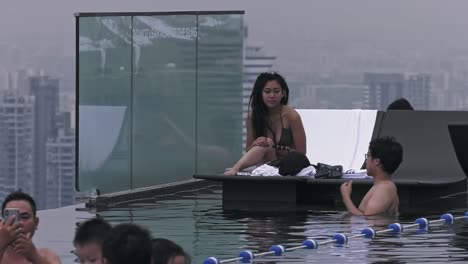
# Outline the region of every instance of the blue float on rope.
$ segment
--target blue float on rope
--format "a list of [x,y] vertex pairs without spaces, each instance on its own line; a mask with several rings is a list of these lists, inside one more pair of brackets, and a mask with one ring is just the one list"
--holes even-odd
[[403,226],[402,228],[401,224],[397,223],[392,223],[394,224],[390,224],[388,227],[390,230],[391,228],[393,232],[396,233],[402,233],[403,231]]
[[[354,235],[349,237],[350,238],[364,237],[369,238],[374,238],[376,234],[392,232],[395,233],[402,233],[404,228],[410,228],[418,226],[418,230],[415,232],[420,232],[425,233],[429,229],[429,224],[442,222],[445,224],[453,224],[455,219],[465,218],[468,222],[468,210],[463,216],[455,218],[449,213],[444,214],[437,220],[429,221],[425,218],[417,218],[414,224],[403,226],[399,223],[390,224],[386,230],[381,230],[376,232],[371,228],[365,228],[362,230],[360,235]],[[307,239],[303,241],[302,245],[293,247],[287,249],[289,251],[306,248],[309,249],[316,249],[320,245],[332,243],[340,244],[342,245],[348,242],[348,237],[342,233],[337,233],[333,235],[333,239],[331,239],[319,242],[311,239]],[[216,264],[233,262],[237,261],[241,261],[245,263],[250,262],[256,257],[251,251],[244,251],[240,252],[239,257],[220,261],[214,257],[210,257],[204,260],[203,264]],[[275,245],[270,248],[270,251],[256,254],[256,256],[264,256],[273,254],[280,257],[286,250],[282,245]]]
[[453,224],[454,218],[452,214],[448,213],[444,214],[439,218],[442,219],[443,219],[445,224]]
[[317,249],[318,247],[318,245],[316,241],[311,239],[306,239],[308,240],[303,241],[302,245],[306,247],[308,249]]
[[215,257],[210,257],[206,259],[205,259],[203,263],[204,264],[219,264],[218,258],[217,260]]
[[269,251],[272,252],[277,256],[281,256],[285,251],[284,247],[281,245],[275,245],[271,247]]
[[418,224],[419,230],[425,230],[427,231],[429,227],[429,221],[425,218],[417,218],[415,221],[416,224]]
[[242,250],[239,254],[239,257],[243,258],[242,259],[241,261],[245,263],[249,263],[255,256],[254,255],[251,251],[247,250],[243,251]]
[[374,238],[375,236],[375,231],[371,228],[364,228],[361,232],[362,235],[363,233],[364,237],[369,238]]
[[347,240],[347,236],[341,233],[337,233],[333,235],[333,241],[334,239],[336,243],[341,245],[346,244],[348,239]]

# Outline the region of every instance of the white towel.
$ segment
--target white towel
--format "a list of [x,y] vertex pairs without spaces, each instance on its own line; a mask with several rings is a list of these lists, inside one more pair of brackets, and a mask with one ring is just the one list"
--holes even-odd
[[373,178],[367,175],[367,170],[365,169],[356,170],[352,169],[350,169],[344,172],[342,178],[347,179],[360,179]]
[[313,179],[314,175],[315,177],[316,171],[315,167],[311,165],[312,166],[309,166],[301,170],[297,175],[297,176],[304,177],[312,177]]
[[280,175],[279,174],[279,169],[276,167],[271,166],[267,164],[263,164],[252,171],[251,176],[282,176]]

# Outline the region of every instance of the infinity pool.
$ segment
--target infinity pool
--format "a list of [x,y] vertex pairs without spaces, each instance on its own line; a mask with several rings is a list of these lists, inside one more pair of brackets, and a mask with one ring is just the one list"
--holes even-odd
[[[323,241],[330,239],[333,234],[339,232],[349,235],[358,234],[366,227],[382,230],[387,228],[388,224],[398,222],[404,225],[412,224],[417,217],[425,217],[429,220],[439,219],[441,215],[423,215],[412,217],[400,217],[399,219],[349,216],[341,211],[336,211],[332,208],[316,210],[310,208],[283,212],[264,211],[260,212],[230,211],[223,211],[220,186],[215,185],[204,188],[155,197],[151,199],[128,201],[102,211],[92,212],[82,211],[83,205],[44,211],[39,212],[41,220],[39,229],[35,239],[39,246],[48,246],[61,254],[63,263],[72,263],[75,258],[71,253],[73,235],[76,223],[97,214],[114,224],[125,222],[131,222],[147,227],[155,237],[169,238],[182,246],[192,257],[192,263],[201,263],[208,257],[213,256],[221,260],[237,257],[240,251],[248,249],[255,253],[267,251],[272,245],[280,244],[287,248],[300,245],[307,238]],[[432,225],[427,233],[416,232],[416,228],[408,229],[401,235],[379,234],[374,239],[352,238],[344,247],[333,244],[320,245],[318,250],[301,249],[289,252],[282,256],[267,256],[255,259],[255,263],[421,263],[425,262],[438,263],[466,263],[468,259],[468,221],[458,218],[453,225]],[[467,208],[449,211],[455,216],[462,216]]]

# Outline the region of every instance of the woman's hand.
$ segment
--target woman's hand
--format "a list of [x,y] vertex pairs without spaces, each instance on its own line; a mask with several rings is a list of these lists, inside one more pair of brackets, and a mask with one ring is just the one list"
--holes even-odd
[[255,139],[253,143],[248,147],[247,151],[248,151],[254,147],[256,146],[265,147],[271,147],[275,145],[272,139],[265,137],[257,137],[259,138]]
[[250,147],[251,148],[255,146],[268,147],[273,146],[274,144],[272,140],[272,139],[265,137],[258,137],[252,144]]
[[259,146],[266,147],[267,145],[267,138],[265,137],[258,137],[257,140],[256,138],[252,144],[252,148],[254,146]]

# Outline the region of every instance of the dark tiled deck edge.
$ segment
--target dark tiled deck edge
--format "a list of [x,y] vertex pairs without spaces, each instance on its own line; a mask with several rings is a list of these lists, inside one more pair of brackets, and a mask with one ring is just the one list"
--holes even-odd
[[128,200],[150,198],[159,195],[169,194],[180,191],[184,191],[201,188],[209,186],[217,185],[221,185],[221,183],[215,183],[211,181],[196,179],[191,179],[189,180],[181,181],[147,187],[139,188],[131,190],[105,194],[96,197],[90,198],[85,204],[87,208],[106,207],[111,206],[112,204],[124,202]]

